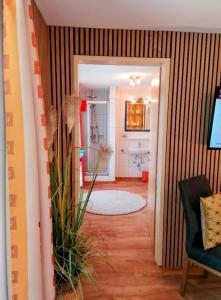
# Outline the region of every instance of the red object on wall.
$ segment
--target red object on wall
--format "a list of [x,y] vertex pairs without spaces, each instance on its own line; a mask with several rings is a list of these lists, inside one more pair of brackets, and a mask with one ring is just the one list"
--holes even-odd
[[148,180],[149,175],[148,171],[142,171],[142,182],[147,182]]
[[82,99],[81,104],[81,110],[80,108],[81,112],[86,112],[87,110],[87,101],[84,99]]
[[[87,100],[83,99],[81,100],[80,111],[80,141],[82,149],[84,147],[83,142],[83,130],[82,117],[82,113],[87,111]],[[83,185],[84,183],[84,169],[85,171],[84,157],[82,157],[81,162],[82,169],[82,173]]]

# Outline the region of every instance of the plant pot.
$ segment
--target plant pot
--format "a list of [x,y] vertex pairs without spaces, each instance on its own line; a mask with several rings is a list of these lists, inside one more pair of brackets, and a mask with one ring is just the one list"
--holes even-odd
[[80,294],[78,290],[77,291],[76,293],[70,292],[65,293],[61,295],[57,295],[56,298],[56,300],[80,300]]

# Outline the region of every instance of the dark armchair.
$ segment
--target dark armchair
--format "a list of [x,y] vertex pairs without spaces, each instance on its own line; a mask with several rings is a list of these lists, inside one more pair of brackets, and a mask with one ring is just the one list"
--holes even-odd
[[186,225],[186,246],[187,258],[185,262],[184,271],[184,275],[182,284],[181,289],[181,295],[184,296],[185,294],[188,275],[189,267],[191,263],[192,263],[202,268],[219,276],[221,276],[221,245],[211,249],[205,251],[203,245],[201,226],[200,201],[200,197],[207,197],[212,195],[212,191],[208,181],[205,176],[197,176],[184,181],[180,181],[179,184],[183,206]]

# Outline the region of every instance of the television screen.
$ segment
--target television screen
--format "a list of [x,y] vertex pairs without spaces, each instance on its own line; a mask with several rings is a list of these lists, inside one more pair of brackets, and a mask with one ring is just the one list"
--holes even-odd
[[210,132],[208,146],[209,149],[221,149],[221,88],[217,88],[216,90],[214,103],[211,121]]

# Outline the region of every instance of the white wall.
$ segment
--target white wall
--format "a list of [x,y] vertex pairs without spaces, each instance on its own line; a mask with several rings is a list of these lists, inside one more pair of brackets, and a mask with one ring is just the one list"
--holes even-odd
[[[137,87],[130,87],[126,88],[118,87],[116,90],[116,177],[140,177],[142,170],[138,169],[137,165],[139,161],[135,159],[135,155],[128,154],[128,147],[140,147],[144,148],[149,152],[149,146],[150,132],[131,132],[125,131],[125,103],[130,97],[135,98],[141,97],[147,99],[151,99],[151,93],[152,87],[148,86],[144,89],[139,86]],[[147,155],[143,155],[142,158],[143,164],[142,169],[148,170],[148,159]]]

